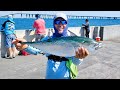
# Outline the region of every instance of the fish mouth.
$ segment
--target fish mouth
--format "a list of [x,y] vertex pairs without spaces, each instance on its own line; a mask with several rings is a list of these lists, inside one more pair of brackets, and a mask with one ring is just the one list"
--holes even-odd
[[103,44],[100,42],[96,43],[94,46],[95,50],[97,50],[103,47]]

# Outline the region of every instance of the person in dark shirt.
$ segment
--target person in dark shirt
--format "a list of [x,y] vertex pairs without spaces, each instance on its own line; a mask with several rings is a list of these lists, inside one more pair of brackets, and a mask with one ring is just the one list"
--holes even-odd
[[85,33],[86,37],[90,38],[89,37],[90,29],[89,20],[87,19],[86,18],[85,22],[86,23],[81,25],[84,26],[85,31],[86,29],[86,35]]

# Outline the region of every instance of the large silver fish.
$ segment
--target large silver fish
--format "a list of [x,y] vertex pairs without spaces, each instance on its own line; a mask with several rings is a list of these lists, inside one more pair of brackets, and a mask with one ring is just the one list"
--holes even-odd
[[101,44],[102,43],[97,42],[94,40],[90,38],[75,36],[67,36],[69,37],[64,37],[52,38],[44,41],[36,42],[24,42],[22,43],[30,45],[32,46],[38,49],[39,49],[45,53],[47,53],[55,55],[64,57],[68,57],[75,56],[75,52],[78,48],[79,47],[83,47],[87,48],[89,52],[94,51],[102,47]]

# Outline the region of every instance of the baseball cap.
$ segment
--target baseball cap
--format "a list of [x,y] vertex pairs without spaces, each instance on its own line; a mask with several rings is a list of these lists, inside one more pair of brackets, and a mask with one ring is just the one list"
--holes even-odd
[[12,15],[8,15],[7,18],[8,20],[13,21],[13,16]]
[[62,18],[67,21],[67,15],[63,13],[58,13],[54,16],[54,20],[57,18],[61,17]]

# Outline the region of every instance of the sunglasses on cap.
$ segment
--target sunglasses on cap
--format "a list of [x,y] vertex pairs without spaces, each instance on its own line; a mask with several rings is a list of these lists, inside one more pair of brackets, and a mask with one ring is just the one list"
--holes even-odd
[[64,25],[65,24],[67,24],[67,21],[65,20],[55,20],[54,23],[55,24],[59,25],[60,23]]

